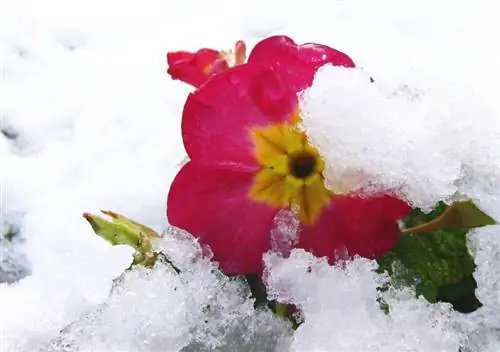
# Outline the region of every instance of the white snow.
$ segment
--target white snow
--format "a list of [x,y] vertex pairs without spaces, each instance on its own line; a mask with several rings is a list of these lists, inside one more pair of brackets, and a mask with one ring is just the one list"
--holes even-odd
[[482,97],[470,87],[460,87],[460,80],[429,78],[424,74],[414,73],[409,84],[398,80],[381,78],[370,84],[369,74],[359,69],[345,69],[327,65],[317,73],[313,86],[303,93],[303,104],[304,126],[324,157],[327,165],[326,176],[330,187],[337,192],[345,192],[362,188],[366,190],[393,189],[415,206],[430,209],[440,200],[448,200],[466,196],[475,200],[489,212],[500,215],[500,207],[491,196],[500,199],[500,155],[495,151],[500,150],[500,124],[499,111],[493,106],[487,106]]
[[[23,239],[17,232],[11,239],[10,236],[12,230],[16,231],[9,226],[0,224],[0,232],[2,236],[0,236],[0,283],[10,283],[15,282],[29,274],[29,266],[23,253]],[[7,234],[7,236],[2,235]]]
[[383,295],[384,301],[389,304],[391,315],[384,314],[377,299],[377,289],[387,281],[387,277],[373,273],[376,266],[372,261],[360,258],[347,263],[341,263],[337,266],[329,266],[326,260],[318,259],[302,250],[294,250],[286,261],[275,254],[267,255],[266,262],[269,272],[267,279],[270,296],[298,306],[302,311],[305,321],[297,330],[290,351],[339,351],[346,352],[363,351],[386,352],[428,351],[457,352],[461,336],[451,328],[450,307],[446,304],[431,305],[423,299],[414,299],[414,293],[409,290],[388,292]]
[[485,306],[468,316],[459,317],[458,321],[463,331],[469,338],[467,343],[465,352],[484,351],[489,352],[498,351],[500,348],[500,321],[499,316],[500,290],[500,266],[497,264],[500,259],[500,239],[499,235],[500,226],[492,226],[473,231],[469,236],[469,247],[475,258],[476,263],[479,263],[474,275],[479,287],[476,292],[477,297]]
[[59,351],[65,346],[71,346],[71,351],[87,351],[91,350],[106,351],[211,351],[217,349],[256,351],[274,350],[289,345],[292,328],[285,320],[276,319],[271,312],[263,310],[254,311],[253,301],[249,299],[251,289],[240,279],[230,279],[220,273],[214,263],[210,263],[197,242],[186,238],[186,234],[174,229],[168,229],[163,240],[155,240],[154,247],[167,255],[181,273],[177,273],[170,264],[164,261],[151,270],[140,267],[126,273],[117,282],[112,294],[105,304],[87,314],[72,324],[56,339],[43,349],[54,352]]
[[[165,268],[129,271],[107,300],[113,282],[131,262],[131,249],[110,246],[95,235],[80,214],[109,208],[162,231],[165,226],[166,193],[184,155],[180,132],[180,115],[189,87],[166,76],[165,52],[206,47],[229,49],[240,38],[250,47],[265,36],[284,33],[299,42],[323,42],[349,54],[361,69],[351,71],[325,67],[304,96],[305,128],[330,164],[329,181],[345,181],[339,171],[355,173],[362,185],[367,174],[382,185],[395,187],[414,204],[430,206],[437,198],[470,196],[485,210],[499,218],[500,166],[500,109],[497,97],[500,80],[500,45],[496,6],[488,2],[367,0],[298,2],[289,0],[236,2],[187,0],[180,2],[149,0],[141,2],[110,0],[0,1],[0,127],[19,135],[14,141],[0,136],[0,223],[9,222],[20,227],[23,244],[7,253],[19,253],[18,259],[6,257],[6,244],[0,242],[2,259],[29,268],[31,275],[14,284],[0,284],[0,350],[25,352],[46,348],[60,338],[83,351],[145,351],[210,350],[219,344],[229,350],[269,350],[273,348],[296,351],[391,351],[457,351],[457,343],[470,336],[469,352],[497,351],[499,342],[498,301],[499,284],[497,226],[477,231],[471,237],[471,246],[477,255],[478,294],[485,306],[469,317],[450,314],[446,305],[433,305],[411,298],[410,292],[390,292],[386,298],[393,308],[390,318],[377,310],[375,287],[385,279],[372,273],[373,263],[359,258],[341,271],[296,250],[290,260],[267,256],[272,294],[301,306],[306,319],[289,346],[289,329],[282,321],[262,311],[253,316],[247,287],[243,283],[224,279],[193,247],[190,238],[166,243],[165,251],[188,269],[180,278]],[[216,313],[199,311],[208,302],[215,302]],[[303,270],[308,264],[316,269],[309,274]],[[372,76],[376,83],[366,84]]]

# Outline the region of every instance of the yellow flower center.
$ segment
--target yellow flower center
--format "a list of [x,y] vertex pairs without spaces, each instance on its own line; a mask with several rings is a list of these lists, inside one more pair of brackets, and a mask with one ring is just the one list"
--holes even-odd
[[315,222],[321,211],[330,201],[331,193],[325,186],[323,177],[324,163],[317,149],[310,144],[305,133],[301,131],[293,124],[276,124],[271,126],[261,127],[256,127],[251,130],[251,135],[255,145],[255,156],[261,167],[255,178],[254,183],[250,190],[250,197],[256,201],[262,202],[275,207],[290,207],[297,210],[300,221],[306,224],[311,224]]

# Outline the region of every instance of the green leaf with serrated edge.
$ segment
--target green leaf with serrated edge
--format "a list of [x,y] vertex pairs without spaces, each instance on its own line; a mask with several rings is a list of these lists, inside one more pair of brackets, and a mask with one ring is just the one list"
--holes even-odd
[[[412,212],[404,221],[406,228],[426,229],[420,233],[405,233],[396,248],[386,255],[377,259],[379,265],[378,272],[387,271],[391,277],[392,284],[396,286],[414,286],[417,294],[422,295],[430,302],[442,301],[451,303],[458,311],[469,312],[478,308],[481,304],[475,296],[476,283],[472,275],[476,265],[466,246],[466,236],[470,228],[488,225],[494,223],[493,219],[481,211],[471,202],[459,202],[447,207],[444,203],[439,203],[433,211],[427,214],[417,209]],[[425,224],[432,223],[434,227],[431,232]]]

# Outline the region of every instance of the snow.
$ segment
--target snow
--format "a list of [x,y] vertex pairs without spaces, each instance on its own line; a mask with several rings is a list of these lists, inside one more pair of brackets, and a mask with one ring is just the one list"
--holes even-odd
[[[0,283],[0,351],[34,351],[42,348],[63,350],[58,341],[70,341],[73,349],[104,351],[210,350],[218,346],[233,350],[349,351],[457,351],[458,341],[468,341],[467,352],[498,351],[500,323],[498,319],[498,226],[479,230],[470,236],[472,250],[476,253],[478,295],[485,306],[470,316],[451,314],[447,305],[430,305],[403,290],[386,294],[393,310],[390,317],[377,310],[375,287],[386,279],[371,272],[374,263],[359,258],[341,270],[295,250],[287,261],[273,254],[267,257],[269,282],[275,296],[301,306],[306,320],[290,342],[289,327],[262,310],[253,316],[246,284],[222,277],[208,260],[199,255],[188,237],[157,244],[188,271],[179,278],[164,266],[151,270],[133,269],[113,286],[113,282],[132,261],[129,247],[112,247],[95,235],[80,214],[109,208],[162,231],[166,227],[165,208],[167,190],[185,153],[180,136],[180,113],[190,87],[166,76],[165,53],[172,50],[195,50],[201,46],[228,49],[240,38],[250,47],[260,39],[271,34],[287,34],[300,43],[311,41],[328,44],[349,54],[360,67],[354,71],[324,67],[303,99],[305,128],[331,165],[327,174],[334,187],[358,187],[365,184],[365,175],[376,178],[378,186],[390,186],[414,204],[428,206],[438,199],[470,196],[485,210],[500,219],[500,154],[498,89],[500,53],[497,13],[489,2],[420,0],[413,2],[363,0],[344,2],[253,1],[244,3],[190,0],[174,3],[162,0],[148,0],[140,4],[127,1],[34,1],[0,2],[0,128],[18,136],[12,140],[0,135],[0,223],[8,222],[20,228],[22,241],[8,246],[0,242],[2,271],[10,265],[32,273],[15,284]],[[346,185],[342,176],[354,172],[358,183]],[[218,309],[206,313],[200,308],[212,302]],[[303,269],[310,264],[316,269],[309,274]],[[288,252],[286,240],[280,251]],[[372,76],[376,83],[366,84]]]
[[[0,224],[0,234],[8,234],[8,236],[0,236],[0,283],[10,283],[15,282],[29,274],[29,267],[25,257],[23,254],[22,249],[23,239],[15,232],[16,230],[8,226]],[[10,237],[11,234],[14,237]]]
[[461,87],[459,79],[430,79],[424,74],[414,73],[409,83],[393,79],[377,78],[374,84],[368,84],[370,77],[364,70],[338,68],[330,65],[322,68],[315,77],[314,85],[303,93],[303,105],[304,127],[309,133],[311,140],[319,149],[325,159],[327,167],[326,174],[327,182],[333,190],[339,193],[362,189],[374,192],[385,189],[393,190],[415,206],[429,210],[440,200],[450,200],[465,196],[473,199],[490,213],[499,215],[500,208],[493,198],[500,199],[500,156],[496,151],[500,149],[500,121],[498,111],[469,87]]
[[196,241],[186,239],[186,234],[171,228],[165,233],[165,240],[156,241],[153,246],[167,255],[181,272],[177,273],[168,262],[164,261],[153,269],[137,268],[126,273],[118,279],[111,295],[105,304],[87,314],[66,328],[62,334],[43,350],[50,351],[60,351],[65,346],[71,346],[70,351],[86,351],[90,350],[109,351],[211,351],[217,349],[259,351],[274,350],[288,343],[291,335],[290,325],[283,320],[275,319],[271,312],[263,310],[255,311],[250,297],[250,289],[242,279],[230,279],[223,275],[204,253]]
[[300,223],[294,212],[286,209],[282,209],[277,213],[274,219],[274,227],[271,231],[271,248],[272,252],[279,253],[284,256],[288,256],[293,248],[297,244],[299,237],[299,225]]
[[347,263],[341,263],[337,266],[329,266],[326,260],[318,259],[302,250],[294,250],[290,258],[285,260],[273,253],[264,258],[269,272],[267,279],[270,296],[300,307],[306,321],[297,329],[290,351],[337,351],[350,352],[367,350],[377,352],[427,351],[458,352],[460,335],[452,329],[450,307],[446,304],[431,305],[423,299],[414,299],[414,294],[411,290],[391,291],[383,295],[383,299],[390,307],[390,315],[385,314],[380,308],[380,304],[377,300],[377,288],[387,282],[387,277],[373,273],[376,266],[372,261],[359,258]]
[[500,350],[500,324],[498,310],[500,299],[499,291],[500,287],[500,268],[498,264],[500,249],[500,240],[498,233],[500,226],[491,226],[473,231],[469,236],[469,247],[475,258],[476,262],[479,264],[474,274],[478,287],[476,294],[478,298],[484,305],[481,309],[474,312],[469,316],[459,318],[459,322],[462,329],[469,337],[465,352],[484,351],[491,352]]

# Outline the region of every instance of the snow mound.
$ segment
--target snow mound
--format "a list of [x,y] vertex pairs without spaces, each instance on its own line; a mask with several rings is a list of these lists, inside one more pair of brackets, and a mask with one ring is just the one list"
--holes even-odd
[[459,325],[467,337],[466,344],[464,348],[464,352],[492,352],[500,350],[500,267],[498,264],[500,260],[500,226],[496,225],[478,229],[470,233],[468,237],[469,243],[469,249],[474,256],[477,267],[474,273],[474,277],[478,285],[476,292],[478,299],[482,302],[483,306],[476,311],[468,315],[460,316],[458,320]]
[[280,348],[285,348],[291,334],[291,327],[289,323],[275,316],[268,310],[254,310],[254,301],[250,297],[250,289],[243,278],[229,278],[223,275],[195,241],[188,234],[169,228],[163,240],[155,241],[155,247],[167,255],[152,269],[137,267],[121,276],[115,283],[112,293],[104,304],[67,327],[58,339],[53,341],[46,351],[131,351],[143,352],[158,351],[213,351],[217,350],[240,351],[276,351]]
[[[333,266],[328,265],[326,260],[319,259],[302,250],[293,250],[291,255],[287,260],[276,254],[268,254],[265,259],[267,267],[267,282],[270,294],[273,298],[295,305],[302,311],[305,321],[296,331],[290,351],[319,351],[354,352],[364,351],[379,352],[405,352],[414,351],[443,352],[458,352],[461,335],[451,324],[452,310],[448,304],[430,304],[422,298],[414,299],[414,292],[408,289],[402,290],[390,290],[381,294],[378,288],[388,281],[388,277],[374,273],[376,262],[360,258]],[[389,314],[383,312],[378,297],[389,305]]]
[[429,210],[440,200],[450,201],[466,197],[472,199],[489,214],[500,219],[500,153],[500,114],[472,89],[463,86],[463,82],[434,77],[418,72],[397,78],[376,77],[375,82],[370,82],[370,76],[361,69],[346,69],[328,65],[318,71],[312,87],[304,92],[302,102],[304,126],[312,141],[319,149],[326,161],[326,178],[331,189],[340,193],[362,189],[367,192],[375,192],[389,189],[403,197],[414,206]]

